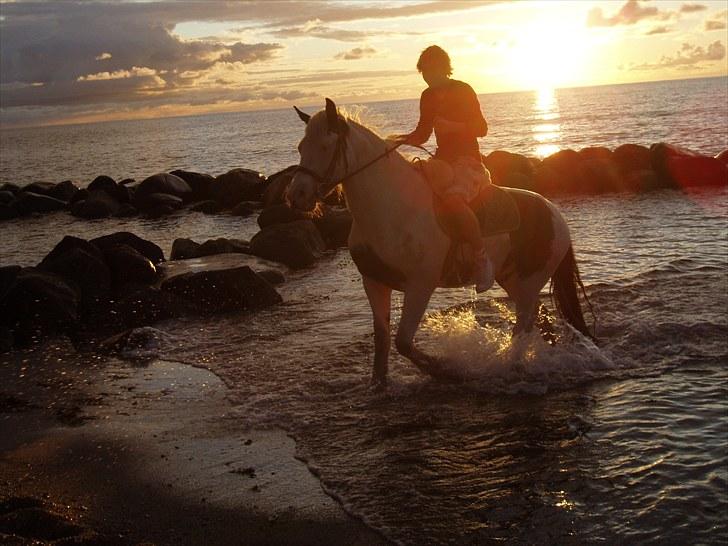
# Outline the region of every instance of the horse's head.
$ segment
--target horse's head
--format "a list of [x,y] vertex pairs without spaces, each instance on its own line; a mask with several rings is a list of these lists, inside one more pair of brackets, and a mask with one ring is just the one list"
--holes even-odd
[[346,173],[347,167],[346,138],[349,131],[349,126],[344,118],[339,115],[335,103],[327,98],[325,110],[311,116],[294,107],[300,118],[306,125],[305,134],[298,146],[300,156],[299,167],[295,172],[287,192],[287,199],[290,206],[298,210],[309,211],[315,207],[317,202],[333,190]]

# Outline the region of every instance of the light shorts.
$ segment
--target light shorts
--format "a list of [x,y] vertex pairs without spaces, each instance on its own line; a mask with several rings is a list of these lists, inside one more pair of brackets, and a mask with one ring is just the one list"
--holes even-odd
[[492,185],[490,173],[486,167],[481,162],[474,158],[470,157],[459,157],[452,165],[454,173],[454,178],[451,184],[442,193],[443,196],[448,196],[457,195],[462,197],[464,201],[470,203],[480,192],[484,186]]

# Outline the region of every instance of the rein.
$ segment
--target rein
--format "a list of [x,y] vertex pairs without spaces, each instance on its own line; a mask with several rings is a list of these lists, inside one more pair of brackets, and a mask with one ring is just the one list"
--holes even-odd
[[432,157],[435,155],[422,146],[400,142],[378,155],[353,171],[346,173],[343,177],[333,180],[332,175],[340,156],[343,156],[345,171],[348,171],[348,161],[346,155],[346,137],[340,134],[337,140],[336,145],[332,159],[323,176],[306,167],[298,166],[296,170],[313,177],[319,185],[317,193],[320,199],[325,198],[335,187],[363,171],[384,157],[389,157],[389,154],[401,146],[406,145],[418,148],[426,152]]

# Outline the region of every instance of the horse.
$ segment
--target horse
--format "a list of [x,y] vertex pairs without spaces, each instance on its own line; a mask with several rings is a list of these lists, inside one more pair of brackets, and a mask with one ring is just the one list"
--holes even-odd
[[[300,160],[288,188],[286,198],[290,207],[300,211],[311,211],[337,186],[341,186],[352,220],[348,243],[350,254],[360,273],[373,318],[374,344],[373,385],[386,386],[391,343],[390,316],[392,290],[404,292],[403,307],[395,338],[395,349],[421,370],[434,378],[448,381],[462,379],[440,359],[419,350],[414,343],[414,337],[432,294],[437,287],[448,286],[443,279],[443,270],[452,242],[436,218],[435,197],[428,182],[414,165],[372,130],[339,112],[334,102],[327,98],[325,109],[311,116],[294,107],[299,117],[306,124],[304,136],[298,146]],[[551,280],[557,309],[565,320],[584,335],[592,337],[585,323],[578,296],[577,283],[583,290],[567,224],[555,205],[539,194],[520,189],[504,188],[515,200],[522,219],[516,231],[484,237],[484,242],[495,272],[495,279],[515,304],[516,320],[512,336],[531,331],[537,316],[540,290]]]

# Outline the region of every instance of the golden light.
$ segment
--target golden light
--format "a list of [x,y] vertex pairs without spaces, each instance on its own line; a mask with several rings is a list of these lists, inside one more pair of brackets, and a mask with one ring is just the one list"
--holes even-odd
[[583,77],[587,54],[588,35],[583,20],[570,18],[565,19],[556,14],[548,17],[525,23],[519,26],[513,39],[513,45],[507,53],[512,78],[523,88],[538,90],[550,89],[575,84]]

